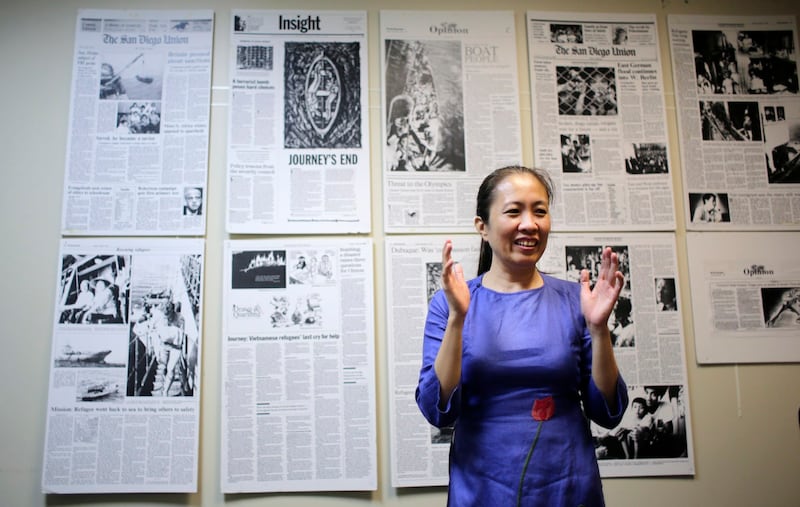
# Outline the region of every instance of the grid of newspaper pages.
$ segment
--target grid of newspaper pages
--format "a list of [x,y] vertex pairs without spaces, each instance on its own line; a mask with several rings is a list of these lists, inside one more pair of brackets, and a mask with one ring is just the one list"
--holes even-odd
[[377,489],[375,389],[374,384],[374,312],[372,242],[368,239],[298,239],[293,241],[265,240],[233,240],[225,242],[222,356],[222,418],[221,480],[223,493],[287,491],[314,491],[373,490]]
[[516,42],[513,12],[438,12],[380,11],[381,30],[383,185],[384,223],[386,232],[424,232],[471,231],[474,216],[473,199],[481,180],[494,168],[522,162]]
[[[694,467],[675,237],[673,232],[640,232],[675,230],[675,221],[657,28],[654,15],[527,13],[536,164],[548,170],[556,183],[554,226],[560,231],[552,234],[540,268],[558,277],[575,280],[583,267],[592,272],[604,244],[612,247],[620,256],[627,284],[610,320],[617,359],[630,390],[630,400],[645,398],[655,407],[662,440],[636,450],[624,445],[624,436],[636,422],[630,415],[611,431],[591,426],[602,476],[692,475]],[[385,248],[389,371],[391,478],[394,487],[447,485],[448,459],[452,428],[435,429],[424,420],[414,401],[421,358],[423,328],[428,302],[440,285],[441,249],[446,237],[454,240],[455,256],[469,274],[476,271],[479,242],[477,235],[387,236]],[[447,201],[439,194],[424,207],[432,180],[414,185],[396,177],[406,173],[385,172],[387,233],[404,230],[411,220],[425,221],[414,212],[474,216],[475,187],[458,186],[459,193]],[[407,151],[389,147],[393,130],[406,127],[407,121],[395,122],[385,115],[384,171],[410,170]],[[419,29],[432,26],[423,44],[415,43],[413,59],[423,70],[438,24],[429,23],[427,13],[406,13],[398,19]],[[389,58],[392,45],[385,41],[384,107],[391,113],[393,98],[404,81],[392,85]],[[397,38],[396,34],[410,29],[387,15],[382,14],[382,40]],[[443,28],[466,39],[459,23]],[[393,196],[402,190],[406,201],[395,209]],[[441,202],[460,202],[463,211],[441,206]],[[504,126],[481,124],[505,135]],[[447,232],[473,230],[469,227],[447,227]],[[514,51],[510,46],[491,54]],[[473,102],[465,101],[465,114]]]
[[366,11],[243,11],[235,10],[230,25],[230,88],[228,146],[227,230],[231,233],[364,233],[370,230],[370,186],[366,18]]
[[42,486],[45,493],[197,492],[204,240],[200,238],[133,238],[120,236],[204,235],[213,11],[122,11],[80,10],[77,19],[61,233],[88,237],[61,240],[55,295]]
[[800,228],[800,97],[798,93],[798,39],[795,17],[764,17],[676,16],[668,17],[683,173],[686,228],[692,230],[782,230]]

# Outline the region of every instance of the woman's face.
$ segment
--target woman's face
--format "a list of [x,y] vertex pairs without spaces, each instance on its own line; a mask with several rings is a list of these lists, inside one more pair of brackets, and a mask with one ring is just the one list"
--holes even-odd
[[475,225],[482,238],[490,244],[493,253],[492,268],[499,263],[498,267],[510,272],[519,270],[528,271],[533,269],[545,250],[551,226],[547,188],[533,175],[521,173],[512,173],[499,182],[494,190],[490,207],[488,224],[476,216]]

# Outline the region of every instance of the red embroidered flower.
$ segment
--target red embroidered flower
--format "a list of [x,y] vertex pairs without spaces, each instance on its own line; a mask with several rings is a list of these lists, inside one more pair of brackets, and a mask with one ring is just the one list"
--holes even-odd
[[553,416],[555,409],[555,404],[552,395],[544,398],[535,400],[532,409],[531,414],[534,420],[541,421],[549,420]]

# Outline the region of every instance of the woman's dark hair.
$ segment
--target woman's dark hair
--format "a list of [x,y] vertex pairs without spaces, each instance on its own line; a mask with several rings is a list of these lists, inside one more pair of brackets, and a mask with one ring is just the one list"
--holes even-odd
[[[498,184],[511,174],[526,174],[535,178],[544,186],[548,196],[548,201],[552,202],[554,197],[552,180],[547,172],[543,169],[520,166],[507,166],[495,170],[484,178],[478,190],[476,202],[476,214],[487,225],[489,221],[489,210],[494,197],[494,192]],[[477,275],[479,276],[488,271],[492,262],[492,251],[490,245],[481,238],[480,250]]]

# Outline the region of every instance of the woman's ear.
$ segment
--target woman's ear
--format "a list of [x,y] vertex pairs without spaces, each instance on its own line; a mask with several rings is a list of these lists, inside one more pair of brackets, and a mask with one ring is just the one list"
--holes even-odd
[[474,225],[475,229],[481,236],[481,237],[485,239],[486,235],[486,225],[482,218],[479,216],[475,216],[474,221]]

